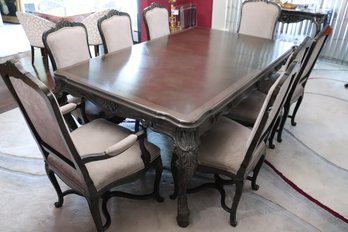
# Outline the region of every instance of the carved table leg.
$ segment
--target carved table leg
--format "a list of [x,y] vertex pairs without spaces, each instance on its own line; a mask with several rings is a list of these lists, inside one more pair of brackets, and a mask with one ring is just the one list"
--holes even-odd
[[177,169],[178,185],[177,211],[177,222],[179,226],[184,227],[189,226],[189,207],[188,209],[186,190],[187,192],[187,186],[193,175],[197,166],[197,154],[199,142],[198,133],[195,131],[190,131],[178,129],[175,136],[175,153],[177,154],[178,158],[176,162]]

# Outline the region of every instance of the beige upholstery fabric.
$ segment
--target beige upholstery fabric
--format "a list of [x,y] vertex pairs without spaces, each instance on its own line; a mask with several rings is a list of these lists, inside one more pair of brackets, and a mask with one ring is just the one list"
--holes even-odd
[[[199,150],[198,161],[199,165],[216,168],[222,170],[226,171],[230,173],[236,174],[245,156],[247,148],[246,143],[251,134],[251,129],[240,124],[234,121],[224,117],[219,120],[219,121],[208,133],[204,134],[201,138],[201,144]],[[256,155],[264,152],[265,144],[262,142],[258,149],[256,149],[254,158],[258,156]],[[253,159],[250,163],[254,163]]]
[[199,149],[198,161],[200,165],[217,168],[228,171],[232,173],[236,173],[240,166],[240,165],[244,158],[246,151],[245,145],[247,140],[251,133],[251,129],[244,126],[227,118],[221,118],[217,124],[208,132],[201,136],[201,141]]
[[163,8],[159,8],[157,7],[153,9],[146,12],[145,16],[147,23],[149,34],[150,39],[154,39],[160,37],[170,34],[169,27],[169,18],[168,20],[169,15],[167,9]]
[[[283,74],[272,86],[263,101],[255,122],[253,128],[251,129],[225,117],[221,118],[213,128],[201,137],[201,144],[199,149],[198,162],[201,165],[218,169],[234,174],[236,174],[239,169],[252,142],[255,138],[257,131],[262,130],[261,133],[266,135],[265,132],[270,128],[271,124],[277,116],[281,108],[289,88],[293,82],[291,77],[298,71],[299,64],[293,63],[290,68],[291,74]],[[265,149],[266,145],[264,141],[261,141],[258,146],[253,151],[250,163],[248,165],[248,169],[254,166],[255,162],[259,160],[260,155],[265,154]],[[266,120],[263,128],[260,121],[265,117]],[[280,88],[276,96],[274,92],[277,87],[281,87]],[[273,104],[269,105],[273,97],[275,97]]]
[[22,12],[17,11],[16,14],[19,21],[22,26],[31,46],[43,48],[44,46],[43,42],[42,41],[42,36],[44,32],[50,29],[56,25],[52,22],[40,17],[36,16],[35,15],[30,13]]
[[259,1],[257,2],[248,1],[243,3],[242,8],[240,23],[238,33],[245,34],[264,38],[273,39],[273,34],[276,23],[278,18],[280,14],[280,7],[276,4],[268,2]]
[[98,11],[88,16],[81,21],[86,27],[88,36],[88,39],[89,45],[98,45],[102,44],[102,42],[98,29],[97,25],[98,19],[99,19],[105,15],[111,10],[107,9],[106,10]]
[[90,59],[90,55],[87,41],[87,37],[86,32],[84,28],[79,26],[73,27],[65,27],[59,30],[49,34],[47,37],[47,43],[51,51],[55,61],[57,69],[62,68]]
[[[132,132],[125,128],[116,125],[103,119],[97,119],[75,130],[70,134],[77,150],[82,157],[85,155],[93,153],[99,153],[105,151],[110,146],[121,140],[131,134]],[[137,141],[131,148],[116,156],[106,160],[91,162],[86,164],[87,169],[98,191],[99,190],[108,184],[112,182],[144,169],[144,164],[141,158],[141,150]],[[159,148],[147,142],[145,145],[151,156],[151,161],[158,157],[160,153]],[[96,140],[96,138],[103,138],[103,140]]]
[[133,45],[132,31],[130,19],[128,16],[124,16],[114,15],[112,17],[102,21],[101,26],[104,36],[108,52],[108,53],[122,49]]

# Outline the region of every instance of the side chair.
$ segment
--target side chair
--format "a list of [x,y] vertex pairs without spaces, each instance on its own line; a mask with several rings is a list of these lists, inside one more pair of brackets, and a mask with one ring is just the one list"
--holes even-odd
[[98,21],[99,19],[107,14],[110,10],[111,9],[106,9],[104,10],[98,11],[93,13],[85,18],[81,21],[85,26],[87,30],[89,46],[93,46],[94,50],[94,55],[96,56],[100,55],[100,52],[99,47],[102,43],[102,40],[98,30],[98,25],[97,27]]
[[[58,201],[54,204],[56,208],[62,207],[65,196],[69,194],[78,194],[86,199],[96,227],[97,232],[104,231],[111,225],[111,218],[107,208],[107,203],[110,198],[116,196],[137,199],[147,199],[153,197],[159,202],[164,201],[159,192],[159,188],[162,170],[162,165],[159,148],[153,144],[148,142],[146,138],[146,132],[143,130],[136,133],[118,125],[102,119],[97,119],[79,127],[75,131],[69,132],[54,94],[40,81],[29,73],[25,73],[20,66],[8,60],[6,63],[0,64],[0,74],[17,103],[42,153],[47,175],[57,193]],[[150,194],[138,195],[112,190],[117,186],[135,181],[144,175],[150,169],[155,169],[154,189]],[[62,180],[70,189],[63,192],[56,177]],[[101,208],[105,217],[104,224],[100,210]]]
[[[255,123],[261,108],[269,90],[269,87],[265,92],[265,89],[259,88],[261,86],[257,85],[257,87],[252,90],[247,96],[247,97],[241,100],[238,105],[234,108],[228,113],[227,117],[236,121],[246,126],[250,127],[254,126],[254,122]],[[287,69],[291,62],[295,60],[300,63],[303,67],[305,59],[310,54],[308,54],[313,44],[313,39],[306,37],[303,41],[293,52],[278,73],[273,74],[277,76],[273,80],[272,86],[282,73]],[[274,148],[273,141],[273,137],[275,132],[274,130],[269,138],[269,147]],[[280,121],[280,117],[275,125],[279,125]]]
[[250,35],[264,38],[273,39],[274,35],[274,31],[276,26],[276,24],[281,12],[281,9],[279,5],[270,1],[253,1],[249,0],[242,3],[241,11],[241,15],[239,24],[238,33]]
[[143,11],[143,17],[148,37],[149,40],[168,35],[170,34],[169,25],[169,14],[167,8],[166,8],[155,2],[152,2],[150,6],[146,7]]
[[44,32],[54,27],[55,27],[55,23],[35,15],[31,13],[29,13],[17,11],[16,14],[19,21],[22,26],[25,33],[29,41],[31,48],[31,61],[33,65],[34,63],[35,55],[34,50],[35,52],[35,48],[40,48],[44,65],[44,66],[48,71],[48,59],[47,50],[44,45],[42,40],[42,36]]
[[[252,189],[256,191],[259,187],[256,183],[257,177],[264,160],[266,153],[266,142],[274,123],[282,108],[286,97],[299,69],[299,63],[295,61],[289,66],[286,72],[282,74],[272,86],[267,95],[259,112],[257,119],[252,128],[247,127],[224,116],[219,119],[212,129],[211,129],[200,137],[200,146],[198,152],[198,163],[197,172],[212,174],[215,180],[213,183],[208,183],[189,189],[187,193],[193,193],[211,187],[216,188],[221,195],[221,202],[222,208],[230,214],[230,223],[233,227],[237,225],[236,214],[243,190],[245,180],[250,180]],[[226,194],[223,186],[231,184],[235,184],[235,191],[231,207],[227,206],[225,199]],[[172,162],[173,176],[175,181],[177,173],[175,164],[176,155]],[[176,197],[176,184],[173,196]]]
[[128,13],[122,12],[115,10],[109,10],[108,14],[99,19],[97,24],[98,28],[102,41],[105,53],[109,53],[115,51],[132,46],[134,44],[131,23],[131,19]]
[[[333,29],[330,25],[326,25],[315,37],[314,40],[313,45],[306,60],[304,62],[302,70],[299,74],[300,76],[298,82],[286,103],[284,107],[284,114],[280,123],[278,130],[277,137],[277,141],[280,142],[282,141],[282,133],[287,117],[291,118],[291,125],[294,126],[296,125],[295,118],[304,96],[305,87],[308,79],[319,56],[322,49],[323,48],[328,37],[332,33]],[[296,104],[291,115],[289,115],[291,105],[295,103]]]

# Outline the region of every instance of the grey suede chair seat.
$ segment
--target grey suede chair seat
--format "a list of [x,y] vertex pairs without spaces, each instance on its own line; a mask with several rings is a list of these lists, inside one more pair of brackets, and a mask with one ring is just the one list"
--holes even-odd
[[[57,194],[58,200],[55,204],[56,209],[62,207],[65,195],[74,194],[82,196],[86,199],[98,232],[105,231],[111,224],[111,218],[107,206],[108,200],[115,196],[136,199],[148,199],[152,197],[159,202],[164,201],[159,192],[160,180],[163,169],[159,148],[153,144],[147,141],[146,130],[141,130],[136,133],[119,125],[100,118],[80,126],[71,132],[68,128],[67,123],[62,114],[70,114],[76,107],[76,103],[68,103],[60,108],[55,96],[40,80],[29,73],[25,73],[20,65],[7,60],[6,64],[0,64],[0,75],[16,101],[35,139],[42,154],[47,176],[51,182]],[[127,193],[114,188],[124,184],[133,182],[143,176],[149,169],[154,169],[155,173],[153,191],[143,195]],[[63,191],[57,177],[64,183],[67,190]],[[102,218],[101,209],[105,219]]]
[[[140,156],[141,152],[138,141],[135,144],[123,152],[109,159],[91,162],[86,164],[87,170],[97,190],[100,190],[109,184],[116,181],[138,172],[145,168],[144,163]],[[88,154],[94,153],[99,154],[106,150],[107,148],[131,134],[133,134],[133,132],[125,128],[113,125],[113,123],[103,119],[97,119],[84,125],[71,132],[71,137],[76,148],[81,158]],[[160,149],[152,143],[145,142],[145,146],[150,155],[150,163],[160,156]],[[57,167],[62,167],[65,165],[55,156],[48,156],[48,161],[50,165]],[[64,171],[73,173],[70,166],[66,166]],[[103,140],[97,140],[94,138],[103,138]],[[75,179],[78,179],[77,174]]]
[[[236,175],[245,157],[246,151],[247,149],[246,144],[253,130],[225,117],[224,116],[209,132],[201,136],[201,144],[199,150],[198,161],[199,165],[211,167],[231,173]],[[253,163],[258,162],[259,154],[265,154],[266,143],[261,142],[255,150],[253,157],[250,162],[251,163],[250,167],[254,167]]]

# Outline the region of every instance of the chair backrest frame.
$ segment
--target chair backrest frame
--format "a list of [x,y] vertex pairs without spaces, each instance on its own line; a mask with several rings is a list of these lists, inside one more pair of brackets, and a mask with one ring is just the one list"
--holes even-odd
[[245,178],[256,163],[250,161],[258,161],[253,157],[255,152],[261,144],[261,143],[265,143],[272,129],[273,124],[280,113],[282,108],[289,93],[290,88],[292,87],[295,81],[300,65],[298,61],[293,61],[289,66],[285,73],[280,76],[272,86],[269,91],[258,116],[254,125],[250,136],[246,144],[246,153],[242,163],[236,175],[243,179]]
[[[104,16],[99,19],[97,23],[98,28],[100,36],[101,36],[102,43],[104,47],[104,52],[107,53],[118,50],[124,48],[124,46],[115,49],[111,43],[109,42],[108,44],[109,39],[103,28],[103,23],[104,23],[108,20],[112,19],[114,17],[127,17],[129,20],[129,26],[130,32],[129,30],[131,41],[131,45],[135,44],[134,43],[134,40],[132,30],[132,25],[131,18],[129,14],[125,12],[121,12],[116,10],[110,10],[107,15]],[[113,36],[117,36],[116,32]],[[117,30],[117,27],[114,28]]]
[[[242,3],[241,12],[238,28],[237,32],[243,34],[261,37],[263,38],[274,39],[274,33],[279,16],[280,18],[281,9],[279,5],[273,2],[269,1],[255,1],[249,0]],[[256,7],[258,13],[262,16],[264,15],[265,17],[263,20],[253,14],[251,18],[249,15],[246,15],[250,7]],[[274,15],[266,14],[260,11],[260,5],[269,8],[266,10],[274,10],[276,11]],[[269,31],[265,29],[265,25],[261,25],[265,19],[270,20]],[[248,27],[250,23],[250,19],[252,22],[252,30]]]
[[[66,66],[69,66],[87,59],[91,58],[91,54],[89,49],[89,45],[88,38],[87,30],[84,24],[77,22],[63,21],[61,21],[56,24],[56,27],[52,28],[44,33],[42,37],[43,42],[47,50],[52,63],[53,70],[57,70],[57,68],[62,68]],[[49,43],[49,37],[57,33],[61,33],[64,29],[74,28],[77,27],[81,27],[84,31],[85,35],[82,42],[84,42],[86,48],[83,52],[85,54],[83,58],[77,58],[72,62],[67,62],[70,64],[66,65],[66,64],[59,66],[57,60],[57,58],[54,53],[58,51],[53,51]],[[68,49],[73,51],[72,52],[76,55],[78,54],[71,49],[75,49],[72,47],[68,47]]]
[[[169,14],[167,8],[155,2],[152,2],[150,6],[146,7],[143,11],[143,18],[147,34],[148,40],[154,39],[163,36],[168,35],[170,34],[169,25]],[[167,13],[167,17],[166,15],[167,21],[165,22],[167,26],[159,35],[158,35],[151,33],[153,26],[149,21],[147,17],[148,13],[152,12],[155,10],[165,10]]]
[[[74,144],[59,108],[57,101],[53,93],[38,79],[29,73],[25,73],[20,65],[13,62],[15,61],[7,61],[6,63],[0,64],[0,74],[10,92],[16,101],[39,147],[42,153],[45,162],[46,164],[49,156],[54,155],[75,170],[80,180],[83,180],[85,186],[81,187],[82,186],[64,177],[62,179],[72,185],[77,189],[86,194],[86,191],[91,192],[96,190],[85,166],[82,161]],[[48,124],[35,122],[32,112],[35,112],[40,105],[44,111],[37,112],[37,114],[43,114],[48,113],[50,117],[44,119],[51,120]],[[25,99],[25,94],[30,94],[41,99],[35,105]],[[40,128],[41,125],[51,136],[45,136]],[[53,125],[57,128],[46,128],[46,125]],[[57,144],[61,146],[57,150]],[[54,141],[54,145],[50,142]]]
[[328,37],[329,37],[333,30],[331,26],[330,25],[326,25],[314,38],[314,42],[310,54],[307,59],[306,64],[302,71],[301,76],[299,81],[303,86],[304,87],[312,71],[319,56],[321,51],[323,48]]

